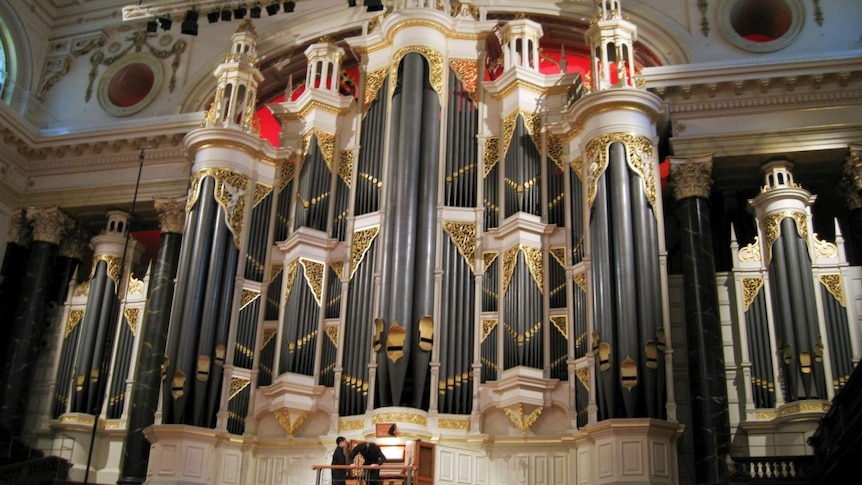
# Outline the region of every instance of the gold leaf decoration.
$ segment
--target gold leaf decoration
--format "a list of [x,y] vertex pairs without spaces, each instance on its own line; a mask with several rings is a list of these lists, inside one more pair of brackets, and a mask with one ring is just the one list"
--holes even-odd
[[483,178],[487,177],[490,172],[500,160],[499,149],[499,137],[488,137],[484,139],[484,171]]
[[249,289],[242,289],[241,299],[240,306],[240,311],[260,296],[262,294],[258,291]]
[[350,278],[352,279],[359,266],[364,259],[365,255],[379,232],[379,226],[374,226],[372,227],[354,232],[351,248],[351,255]]
[[822,274],[818,277],[820,281],[831,295],[836,299],[842,307],[846,307],[846,304],[844,295],[841,275],[837,273],[833,274]]
[[303,265],[306,282],[311,290],[318,305],[321,306],[323,286],[324,264],[305,258],[300,258],[300,263]]
[[231,400],[249,385],[251,382],[250,378],[243,377],[239,376],[232,376],[231,381],[229,395],[229,400]]
[[291,419],[290,410],[286,409],[279,409],[274,411],[274,415],[279,423],[291,438],[302,425],[308,416],[308,412],[304,411],[300,413],[292,420]]
[[543,411],[543,407],[538,407],[526,416],[524,412],[523,405],[519,403],[515,410],[511,408],[505,408],[505,413],[512,423],[519,429],[523,435],[526,435],[528,431],[537,420]]
[[386,78],[389,69],[385,67],[368,73],[365,80],[365,94],[363,106],[364,113],[365,111],[366,113],[371,104],[375,99],[379,90]]
[[354,162],[354,150],[343,150],[340,154],[340,159],[338,169],[338,174],[349,188],[352,186],[352,174]]
[[285,282],[285,295],[284,300],[287,301],[294,285],[298,266],[298,261],[294,260],[288,264],[286,273]]
[[312,128],[305,135],[303,139],[303,147],[302,151],[303,155],[307,155],[311,142],[312,137],[316,136],[318,147],[331,173],[333,171],[333,167],[335,150],[335,135],[330,133],[325,132],[316,128]]
[[457,247],[459,252],[464,258],[469,267],[475,272],[475,255],[478,244],[477,231],[477,227],[476,223],[470,222],[459,222],[443,221],[443,227],[449,236],[453,244]]
[[551,316],[550,319],[551,322],[564,338],[568,340],[568,321],[567,316],[563,315],[557,316]]
[[482,343],[498,324],[498,319],[482,319],[481,339]]
[[84,310],[71,310],[69,313],[65,328],[64,335],[64,339],[68,337],[73,330],[79,325],[82,320],[84,314]]
[[133,335],[137,335],[137,331],[140,308],[126,308],[124,311],[124,315],[126,319],[128,325]]
[[589,368],[583,367],[576,370],[576,375],[578,379],[587,391],[589,391],[591,386],[590,385],[590,373]]
[[187,212],[193,208],[199,199],[202,179],[206,177],[212,177],[215,181],[214,198],[226,212],[226,222],[234,237],[234,242],[237,247],[241,246],[242,225],[246,204],[246,194],[249,188],[250,181],[248,176],[227,169],[215,168],[205,168],[194,173],[189,197],[186,210]]
[[586,272],[581,272],[576,274],[572,277],[577,286],[585,293],[587,293],[587,276]]
[[391,93],[397,84],[397,77],[399,65],[401,61],[408,53],[415,52],[424,56],[427,60],[429,64],[429,78],[431,86],[436,92],[440,99],[445,99],[445,94],[443,90],[443,58],[440,53],[430,48],[423,46],[410,46],[401,49],[395,53],[390,70],[390,81],[389,88]]
[[747,311],[757,296],[765,281],[761,278],[757,277],[755,278],[743,278],[742,283],[744,299],[744,311]]
[[450,59],[450,66],[454,72],[464,88],[470,95],[474,102],[478,102],[477,90],[478,82],[478,64],[475,60],[461,59]]
[[487,271],[488,269],[493,263],[497,258],[500,252],[494,251],[487,251],[483,253],[483,272]]
[[807,225],[807,216],[804,212],[798,211],[786,211],[781,213],[770,215],[764,223],[764,230],[766,238],[766,264],[768,265],[771,261],[771,249],[773,245],[781,235],[780,225],[783,220],[788,217],[793,218],[796,223],[798,236],[808,245],[809,237]]
[[548,249],[551,255],[562,267],[566,266],[566,247],[555,247]]
[[334,346],[337,348],[338,346],[338,341],[339,329],[338,325],[329,325],[325,327],[325,332]]
[[648,138],[638,135],[626,133],[609,133],[592,140],[586,146],[586,157],[588,166],[586,172],[588,187],[588,203],[590,208],[594,204],[597,189],[598,181],[607,168],[609,161],[609,148],[611,144],[618,142],[622,143],[626,146],[627,163],[629,167],[639,175],[644,186],[644,192],[651,205],[656,208],[655,168],[657,164],[652,144]]

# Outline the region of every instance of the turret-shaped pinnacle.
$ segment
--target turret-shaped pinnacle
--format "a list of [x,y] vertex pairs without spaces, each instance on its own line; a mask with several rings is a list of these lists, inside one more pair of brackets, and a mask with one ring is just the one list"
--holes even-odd
[[213,72],[218,80],[215,96],[204,123],[205,127],[214,127],[233,128],[248,132],[254,129],[252,122],[257,99],[257,88],[263,77],[258,68],[257,47],[257,36],[253,25],[250,20],[243,20],[233,37],[231,51]]
[[592,82],[591,91],[599,91],[615,88],[636,87],[634,80],[635,71],[633,46],[637,38],[637,29],[634,24],[624,19],[621,13],[620,0],[596,0],[598,15],[587,30],[586,35],[593,56],[590,75]]

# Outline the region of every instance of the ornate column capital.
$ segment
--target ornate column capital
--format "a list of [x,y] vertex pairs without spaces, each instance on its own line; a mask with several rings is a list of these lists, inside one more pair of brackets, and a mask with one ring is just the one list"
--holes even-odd
[[28,221],[32,224],[34,241],[40,241],[58,245],[61,239],[75,224],[74,220],[61,211],[58,207],[52,207],[50,208],[28,208],[26,214]]
[[859,192],[862,191],[862,145],[849,145],[850,152],[841,167],[842,179],[840,184],[844,195],[847,206],[851,210],[862,207],[862,203]]
[[32,236],[31,229],[25,215],[24,211],[17,211],[11,215],[10,225],[8,230],[7,237],[8,242],[16,244],[20,246],[27,246],[31,240]]
[[187,197],[181,197],[177,198],[154,198],[154,206],[158,214],[159,219],[162,232],[182,234],[186,215],[186,205]]
[[75,224],[67,233],[60,244],[59,253],[60,256],[81,261],[86,251],[89,247],[91,236],[82,226]]
[[696,197],[709,198],[712,182],[711,174],[712,168],[712,154],[686,158],[669,157],[670,165],[670,179],[675,199],[680,200],[691,197]]

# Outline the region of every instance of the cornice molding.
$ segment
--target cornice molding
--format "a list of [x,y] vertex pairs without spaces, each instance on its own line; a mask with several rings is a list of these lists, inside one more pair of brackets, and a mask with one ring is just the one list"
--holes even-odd
[[782,93],[774,95],[767,95],[758,90],[757,95],[750,93],[746,96],[732,97],[725,95],[715,95],[714,99],[705,100],[701,99],[694,101],[686,102],[678,100],[667,104],[670,114],[680,114],[694,112],[727,110],[758,109],[765,107],[776,109],[796,108],[826,104],[835,104],[862,103],[862,89],[849,89],[844,91],[817,91],[794,93]]

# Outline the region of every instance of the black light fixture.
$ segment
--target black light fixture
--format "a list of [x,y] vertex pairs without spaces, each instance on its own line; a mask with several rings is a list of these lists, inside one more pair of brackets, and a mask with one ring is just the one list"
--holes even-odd
[[285,14],[286,13],[294,12],[295,8],[295,1],[291,0],[285,0],[283,6]]
[[233,10],[234,19],[240,20],[244,18],[247,12],[247,6],[244,4],[242,4],[238,6]]
[[381,0],[365,0],[364,4],[368,12],[375,11],[380,11],[384,9],[384,7]]
[[232,13],[229,7],[225,6],[221,11],[221,20],[224,21],[230,21],[232,17]]
[[159,17],[158,20],[159,24],[163,31],[169,31],[172,25],[172,21],[170,17]]
[[199,14],[195,9],[187,11],[184,19],[181,25],[181,33],[183,34],[195,36],[198,35],[198,20]]
[[156,19],[152,19],[147,22],[146,29],[147,32],[153,33],[157,32],[158,28],[158,23]]
[[209,23],[214,23],[218,21],[221,14],[222,13],[218,10],[214,10],[208,13],[207,14],[207,18]]
[[279,10],[281,5],[280,4],[278,0],[276,0],[270,4],[265,7],[266,10],[268,15],[275,15]]
[[356,0],[348,0],[348,6],[351,7],[356,7],[357,5],[357,4]]
[[262,7],[260,3],[261,2],[256,2],[250,9],[250,17],[256,19],[260,18],[261,17]]

